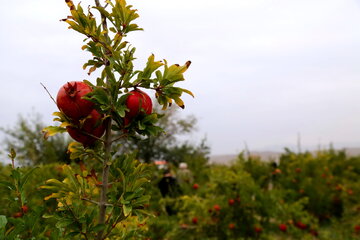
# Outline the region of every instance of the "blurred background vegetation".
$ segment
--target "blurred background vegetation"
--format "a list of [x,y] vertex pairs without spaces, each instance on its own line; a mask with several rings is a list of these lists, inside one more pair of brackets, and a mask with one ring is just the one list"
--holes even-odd
[[[153,170],[152,184],[148,190],[152,197],[148,207],[155,216],[147,219],[140,225],[127,225],[129,234],[127,239],[235,239],[360,239],[360,233],[360,157],[347,157],[344,151],[337,151],[330,149],[313,153],[307,152],[295,153],[286,148],[278,161],[265,161],[247,152],[240,153],[235,160],[227,164],[209,164],[210,149],[205,139],[197,143],[185,139],[196,130],[196,119],[192,117],[180,118],[175,110],[161,119],[160,124],[167,132],[157,138],[144,139],[140,137],[121,142],[116,147],[123,152],[131,152],[136,150],[139,159],[149,164]],[[39,115],[33,114],[31,118],[19,117],[19,121],[11,128],[1,129],[6,136],[3,142],[3,154],[12,147],[18,152],[18,163],[24,172],[36,166],[42,166],[30,177],[26,191],[30,213],[39,215],[39,221],[51,221],[40,216],[55,209],[55,201],[44,201],[44,197],[50,194],[49,190],[39,189],[45,180],[52,178],[62,180],[64,176],[60,166],[67,162],[78,168],[77,163],[69,160],[66,147],[71,140],[64,135],[52,137],[45,141],[40,130],[44,127]],[[0,209],[0,215],[13,216],[19,207],[12,203],[10,191],[0,184],[0,206],[7,206]],[[171,177],[177,186],[169,186],[169,189],[179,187],[177,194],[162,194],[159,187],[163,177]],[[0,182],[7,179],[11,172],[11,167],[1,163],[0,168]],[[43,229],[42,239],[51,239],[50,229]],[[168,164],[156,165],[157,160],[166,160]],[[2,154],[3,160],[7,156]]]

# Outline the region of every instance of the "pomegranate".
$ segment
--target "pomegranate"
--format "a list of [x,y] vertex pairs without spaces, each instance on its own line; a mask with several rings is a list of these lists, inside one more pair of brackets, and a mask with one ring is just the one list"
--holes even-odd
[[20,218],[24,215],[23,214],[22,212],[17,212],[13,214],[13,217],[16,218]]
[[65,115],[74,120],[78,120],[89,115],[93,109],[93,103],[89,101],[81,98],[92,91],[91,87],[82,82],[76,81],[78,82],[72,81],[74,82],[68,82],[61,87],[57,95],[57,106]]
[[285,224],[279,224],[278,226],[280,231],[285,232],[287,231],[287,225]]
[[234,223],[230,223],[228,226],[229,229],[231,230],[235,229],[235,224]]
[[194,185],[193,183],[193,189],[196,190],[200,187],[199,186],[196,182]]
[[259,226],[255,226],[254,229],[257,234],[258,234],[262,233],[263,229],[260,227]]
[[302,221],[297,221],[299,222],[296,222],[295,226],[300,229],[304,230],[307,229],[307,225],[301,222]]
[[229,198],[228,203],[230,206],[234,205],[235,201],[234,199],[230,199]]
[[221,207],[217,204],[216,203],[213,207],[214,210],[216,211],[220,211],[221,209]]
[[152,110],[152,102],[149,96],[144,92],[138,89],[134,89],[136,90],[131,91],[128,96],[126,100],[126,105],[129,110],[126,114],[126,115],[125,119],[130,120],[134,118],[140,114],[142,112],[147,115],[151,114]]
[[89,136],[82,132],[85,132],[95,136],[99,138],[103,135],[105,131],[105,127],[104,124],[97,126],[99,120],[100,121],[102,117],[102,115],[95,110],[94,111],[93,109],[88,118],[86,118],[82,127],[73,127],[69,126],[67,127],[67,131],[72,138],[77,141],[81,143],[85,146],[90,146],[95,143],[96,139],[96,138]]
[[28,212],[29,209],[27,205],[23,205],[21,208],[21,209],[24,214]]

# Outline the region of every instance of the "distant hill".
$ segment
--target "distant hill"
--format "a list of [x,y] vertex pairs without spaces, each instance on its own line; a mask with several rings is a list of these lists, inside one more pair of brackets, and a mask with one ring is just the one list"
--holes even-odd
[[[257,156],[261,158],[262,160],[267,161],[273,160],[278,161],[278,160],[282,153],[281,152],[265,151],[252,151],[250,154],[253,156]],[[232,154],[226,154],[222,155],[212,155],[210,158],[209,162],[211,163],[224,164],[228,164],[232,161],[236,159],[237,159],[238,155]],[[360,156],[360,148],[347,148],[343,149],[338,150],[345,150],[347,156]]]

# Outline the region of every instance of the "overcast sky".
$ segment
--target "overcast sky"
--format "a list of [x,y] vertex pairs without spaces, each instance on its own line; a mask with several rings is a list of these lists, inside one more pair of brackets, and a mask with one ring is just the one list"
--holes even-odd
[[[180,85],[193,91],[197,98],[185,97],[186,106],[183,115],[194,114],[198,120],[198,131],[191,137],[195,142],[206,136],[213,154],[235,154],[242,150],[245,141],[251,150],[281,150],[284,146],[294,146],[299,132],[303,147],[313,148],[333,142],[336,147],[360,147],[360,0],[354,0],[185,0],[179,1],[167,0],[128,1],[139,10],[140,18],[137,22],[145,31],[132,33],[128,40],[137,48],[137,65],[140,69],[149,55],[154,52],[156,59],[167,59],[169,63],[185,63],[188,59],[193,62],[185,76],[187,80]],[[0,74],[1,84],[0,105],[0,126],[6,127],[13,126],[20,113],[25,115],[34,111],[41,113],[45,123],[51,124],[51,113],[56,111],[56,107],[39,83],[44,83],[55,97],[59,87],[67,81],[79,81],[89,78],[81,66],[91,55],[81,50],[83,36],[67,28],[67,24],[58,21],[69,14],[65,2],[61,0],[17,0],[2,2],[0,10]],[[92,1],[82,1],[84,8]]]

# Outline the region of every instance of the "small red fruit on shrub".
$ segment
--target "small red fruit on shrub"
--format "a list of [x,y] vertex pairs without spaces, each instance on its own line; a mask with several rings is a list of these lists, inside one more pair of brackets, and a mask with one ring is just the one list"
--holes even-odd
[[130,120],[134,118],[142,112],[148,115],[151,114],[152,110],[152,102],[149,96],[144,92],[138,89],[137,89],[130,92],[126,100],[126,105],[130,112],[126,112],[126,117],[129,121]]
[[197,190],[199,187],[200,186],[196,183],[194,184],[193,185],[193,189]]
[[341,185],[339,184],[337,184],[335,188],[337,191],[342,191],[343,189]]
[[220,206],[216,204],[216,205],[213,206],[214,210],[216,211],[220,211],[221,209],[221,207]]
[[277,168],[271,173],[274,175],[281,174],[282,173],[281,169]]
[[188,225],[183,223],[184,224],[180,224],[180,228],[185,229],[187,229],[189,226]]
[[230,206],[234,205],[235,201],[234,199],[230,199],[229,198],[228,203]]
[[311,235],[315,236],[316,237],[319,235],[317,231],[314,229],[310,229],[310,231],[309,231]]
[[29,209],[27,205],[25,205],[21,207],[21,209],[24,214],[28,212]]
[[295,171],[297,173],[301,173],[302,171],[302,169],[300,168],[296,168]]
[[356,234],[359,234],[360,232],[360,225],[355,225],[354,230]]
[[96,139],[96,138],[89,136],[82,132],[85,132],[95,136],[99,138],[104,134],[105,130],[105,128],[103,124],[98,125],[98,121],[101,121],[102,115],[95,110],[93,110],[89,116],[89,118],[86,118],[82,127],[78,128],[72,127],[71,126],[67,127],[67,131],[72,138],[77,141],[81,143],[85,146],[90,146],[95,143]]
[[235,228],[235,224],[234,223],[230,223],[228,227],[230,230],[236,229]]
[[60,110],[67,116],[74,120],[78,120],[81,118],[85,117],[90,114],[93,109],[93,103],[89,101],[81,98],[92,91],[91,87],[82,82],[78,82],[72,81],[74,82],[69,82],[62,86],[59,91],[57,95],[57,105]]
[[14,213],[13,216],[15,218],[19,218],[23,216],[23,213],[21,212],[16,212],[18,213]]
[[354,193],[352,189],[348,189],[347,191],[348,195],[353,195]]
[[305,230],[307,227],[308,226],[300,221],[299,221],[297,222],[296,222],[295,226],[300,229]]
[[261,227],[257,226],[255,226],[254,229],[256,233],[260,234],[263,230]]
[[287,231],[287,225],[285,224],[279,224],[279,226],[278,226],[280,231],[285,232]]
[[199,218],[196,217],[192,218],[192,222],[193,224],[197,224],[198,223],[198,219]]

